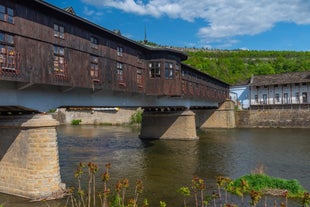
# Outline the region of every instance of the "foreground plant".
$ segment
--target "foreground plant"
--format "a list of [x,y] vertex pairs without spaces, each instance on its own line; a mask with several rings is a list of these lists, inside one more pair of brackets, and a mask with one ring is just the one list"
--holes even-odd
[[228,185],[231,181],[231,179],[227,177],[219,176],[216,177],[218,189],[219,200],[220,198],[220,203],[222,203],[222,201],[221,190],[224,189],[225,191],[225,203],[227,203],[227,187]]
[[206,188],[206,186],[204,180],[196,176],[195,176],[192,181],[192,188],[194,192],[195,198],[196,207],[200,206],[198,204],[198,198],[197,193],[200,192],[200,196],[201,206],[204,206],[204,191]]
[[[242,206],[244,206],[244,197],[247,196],[250,200],[250,205],[254,207],[257,206],[262,197],[265,196],[265,202],[264,206],[267,207],[266,194],[284,198],[285,200],[278,205],[275,199],[273,207],[288,207],[288,198],[297,198],[302,207],[309,207],[310,201],[310,197],[309,192],[306,192],[296,180],[287,180],[271,177],[263,174],[255,175],[254,174],[243,176],[233,181],[226,177],[218,176],[216,180],[217,189],[211,194],[206,193],[206,184],[204,180],[196,176],[192,180],[191,187],[182,187],[177,190],[183,197],[183,205],[186,207],[191,196],[196,207],[207,207],[209,202],[213,200],[213,207],[217,207],[217,203],[221,207],[239,207],[227,199],[227,191],[241,197]],[[83,163],[79,164],[74,175],[77,180],[77,191],[73,188],[68,188],[68,198],[65,207],[69,206],[71,203],[71,207],[99,207],[99,205],[96,201],[99,197],[100,203],[100,207],[148,207],[149,204],[146,198],[138,205],[142,192],[143,194],[144,186],[142,180],[137,180],[135,184],[133,195],[130,199],[126,200],[126,194],[129,187],[129,180],[125,178],[118,181],[112,193],[109,187],[111,163],[105,164],[105,168],[101,176],[103,192],[97,192],[96,183],[96,176],[99,169],[97,165],[91,162],[89,162],[87,166]],[[222,204],[221,192],[224,188],[225,192],[225,203]],[[166,203],[164,201],[159,202],[160,207],[166,207]],[[87,190],[83,191],[82,183],[86,184]],[[82,181],[83,175],[86,175],[86,180]]]
[[[88,177],[87,182],[87,193],[85,196],[85,192],[82,187],[82,177],[85,173],[85,164],[80,162],[75,173],[75,177],[78,183],[78,188],[76,193],[73,187],[67,190],[69,196],[65,205],[67,207],[70,200],[71,207],[97,207],[98,205],[96,201],[98,197],[101,203],[100,207],[138,207],[138,202],[140,194],[142,193],[144,188],[142,180],[137,180],[136,183],[134,195],[132,199],[129,199],[126,205],[125,198],[126,190],[129,186],[129,182],[127,178],[120,181],[116,184],[114,198],[110,197],[111,193],[110,189],[108,186],[108,182],[110,179],[109,169],[111,168],[111,164],[109,163],[105,165],[105,169],[101,176],[101,180],[103,184],[103,192],[97,192],[96,183],[96,175],[98,171],[98,166],[90,161],[87,166]],[[144,199],[141,207],[148,207],[148,200]]]
[[309,192],[305,192],[302,198],[302,203],[303,207],[309,207],[310,205],[310,196]]
[[186,197],[189,197],[191,195],[190,190],[188,187],[181,187],[177,192],[181,193],[181,194],[183,197],[183,201],[184,207],[188,206],[186,204]]

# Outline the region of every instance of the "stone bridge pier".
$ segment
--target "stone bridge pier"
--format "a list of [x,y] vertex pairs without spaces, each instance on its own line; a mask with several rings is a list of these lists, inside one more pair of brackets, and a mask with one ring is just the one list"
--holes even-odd
[[35,114],[37,115],[3,116],[0,117],[0,192],[28,198],[33,199],[38,199],[50,197],[56,197],[62,194],[65,189],[65,185],[61,183],[56,127],[59,123],[49,115]]
[[142,117],[142,121],[141,128],[140,138],[145,139],[164,139],[187,140],[193,140],[198,139],[196,132],[195,118],[195,114],[191,110],[177,111],[150,111],[144,110]]

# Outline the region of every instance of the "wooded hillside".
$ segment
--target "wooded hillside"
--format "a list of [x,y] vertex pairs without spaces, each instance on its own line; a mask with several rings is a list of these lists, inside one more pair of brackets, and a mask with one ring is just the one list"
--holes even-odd
[[188,60],[183,63],[188,64],[207,73],[212,76],[232,85],[243,81],[251,77],[252,74],[257,75],[275,74],[288,72],[305,71],[310,70],[310,52],[281,51],[252,51],[236,50],[232,51],[220,50],[184,50],[189,56]]

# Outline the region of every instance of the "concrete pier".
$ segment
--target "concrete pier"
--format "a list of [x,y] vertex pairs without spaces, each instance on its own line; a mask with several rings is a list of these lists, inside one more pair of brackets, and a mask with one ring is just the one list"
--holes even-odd
[[193,110],[196,114],[196,127],[199,128],[234,128],[236,127],[235,118],[235,112],[234,105],[233,101],[229,100],[226,100],[218,109],[204,110]]
[[57,138],[56,127],[59,123],[53,119],[51,115],[44,115],[38,114],[36,115],[8,116],[0,116],[0,129],[1,137],[0,143],[5,143],[0,150],[0,192],[28,198],[33,199],[39,199],[49,197],[56,197],[62,193],[65,187],[61,182]]
[[163,139],[186,140],[193,140],[198,139],[196,132],[195,117],[195,113],[189,110],[184,111],[168,112],[154,112],[144,111],[142,116],[142,120],[140,138],[145,139]]

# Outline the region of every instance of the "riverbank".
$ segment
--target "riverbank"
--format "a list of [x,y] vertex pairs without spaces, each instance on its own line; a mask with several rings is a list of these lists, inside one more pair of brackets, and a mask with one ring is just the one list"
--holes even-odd
[[[235,111],[235,113],[226,113],[226,111],[214,110],[206,110],[205,115],[203,115],[201,111],[196,112],[196,126],[198,128],[310,128],[310,110],[300,109],[266,109],[264,110],[249,110]],[[139,109],[133,108],[102,108],[94,109],[72,110],[68,110],[61,107],[54,116],[62,125],[71,125],[73,120],[82,120],[79,124],[84,125],[125,125],[130,123],[133,115],[136,114]],[[227,127],[227,120],[234,120],[234,126],[230,125]],[[213,115],[215,111],[218,113],[215,120]],[[200,123],[207,123],[203,125]],[[201,115],[197,116],[197,113]]]

